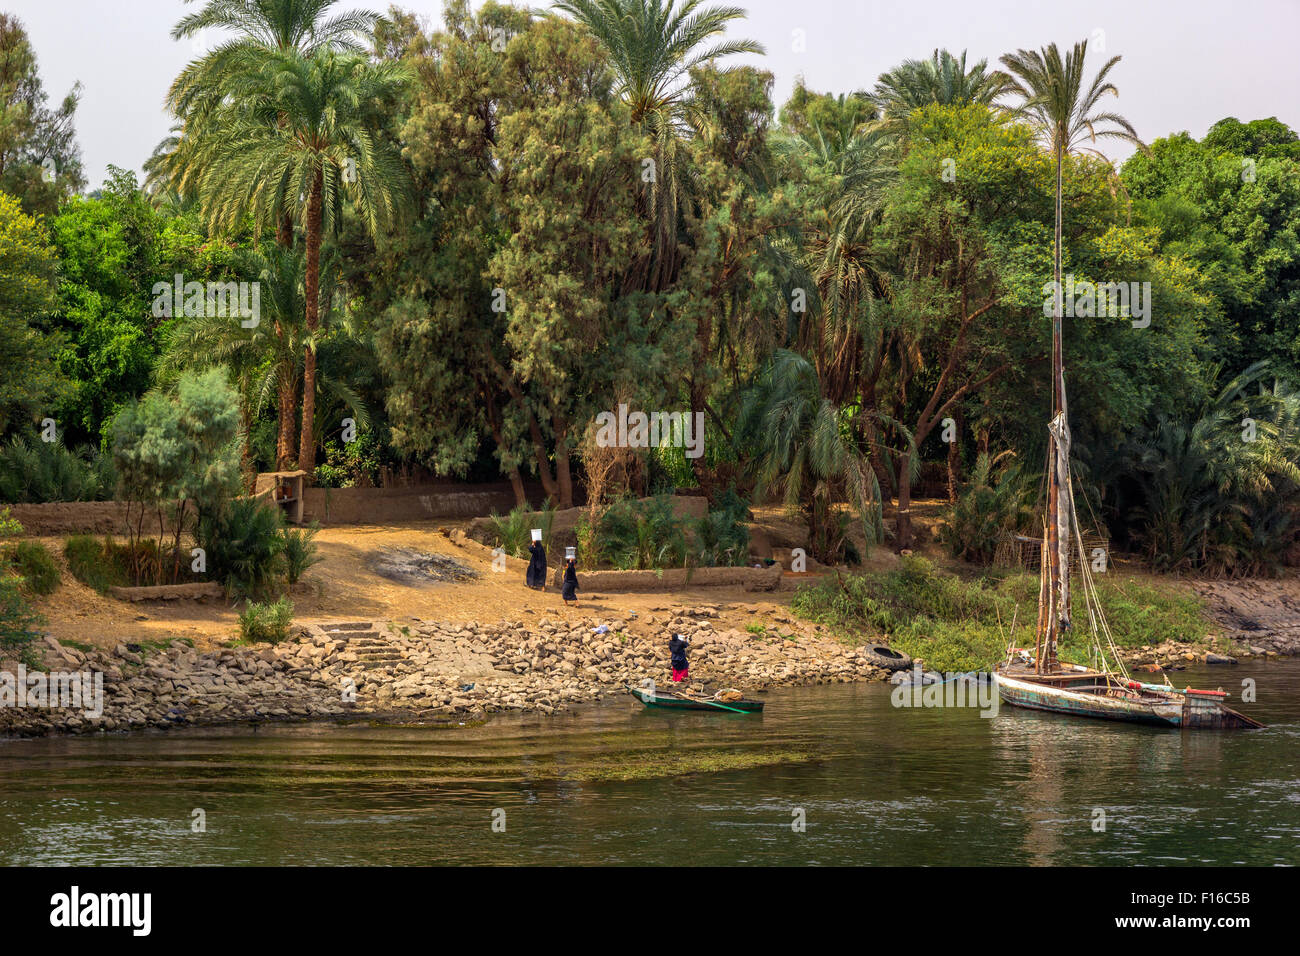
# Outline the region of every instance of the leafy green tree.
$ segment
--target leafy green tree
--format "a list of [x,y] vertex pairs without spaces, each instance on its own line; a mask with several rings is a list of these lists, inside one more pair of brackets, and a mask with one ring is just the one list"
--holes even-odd
[[0,192],[0,366],[5,372],[0,378],[0,435],[7,434],[21,423],[30,423],[53,412],[53,402],[64,386],[55,359],[61,340],[46,327],[47,318],[55,304],[56,256],[44,227],[24,212],[14,197]]
[[9,14],[0,13],[0,189],[19,198],[28,213],[50,216],[55,212],[60,201],[84,187],[79,149],[76,143],[73,122],[80,95],[80,85],[75,85],[56,109],[47,105],[48,98],[39,75],[37,59],[21,22]]
[[[238,397],[227,381],[227,370],[215,367],[203,373],[180,376],[174,394],[151,390],[142,400],[125,405],[114,421],[112,446],[121,499],[127,503],[132,573],[137,585],[151,576],[156,584],[176,580],[181,566],[180,539],[189,528],[192,503],[199,519],[216,512],[239,488]],[[147,523],[157,522],[157,538],[152,549],[143,548]],[[171,548],[166,548],[168,519],[173,523]]]

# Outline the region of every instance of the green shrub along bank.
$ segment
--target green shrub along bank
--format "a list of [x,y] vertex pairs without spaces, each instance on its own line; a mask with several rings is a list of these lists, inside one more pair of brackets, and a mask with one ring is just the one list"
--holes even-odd
[[255,499],[236,499],[226,503],[215,515],[203,518],[196,533],[200,546],[205,549],[210,578],[220,581],[232,597],[258,598],[274,594],[295,584],[307,568],[320,561],[314,539],[320,526],[295,529],[288,528],[282,511]]
[[[1018,647],[1032,642],[1038,587],[1038,576],[1021,572],[992,572],[969,580],[938,569],[923,557],[904,557],[895,570],[842,576],[801,589],[791,605],[797,615],[830,628],[840,639],[858,643],[887,639],[892,646],[924,660],[927,668],[945,671],[989,670],[1005,656],[1012,619],[1016,620],[1014,639]],[[1118,647],[1136,647],[1170,640],[1189,644],[1202,641],[1214,629],[1204,617],[1200,600],[1172,588],[1156,587],[1129,579],[1097,575],[1097,589]],[[1061,646],[1061,657],[1086,662],[1092,647],[1081,596],[1076,591],[1074,609],[1075,631]]]
[[283,595],[276,602],[263,604],[250,602],[240,616],[239,621],[241,639],[246,642],[261,642],[278,643],[288,637],[293,611],[293,604]]
[[60,582],[60,570],[53,556],[42,543],[30,541],[21,541],[6,549],[5,556],[13,569],[23,580],[23,586],[31,594],[45,596],[52,594],[57,588]]
[[641,501],[631,498],[619,498],[598,512],[594,520],[584,515],[576,531],[581,561],[586,567],[611,566],[620,570],[673,568],[678,567],[744,566],[749,559],[749,533],[745,522],[750,516],[748,504],[730,490],[720,497],[716,507],[699,520],[674,515],[671,495],[660,495]]
[[[26,594],[27,586],[21,571],[15,567],[10,557],[14,549],[0,548],[0,658],[15,658],[30,665],[37,663],[31,646],[45,623],[44,619],[31,605]],[[0,540],[21,534],[23,528],[6,507],[0,510]]]

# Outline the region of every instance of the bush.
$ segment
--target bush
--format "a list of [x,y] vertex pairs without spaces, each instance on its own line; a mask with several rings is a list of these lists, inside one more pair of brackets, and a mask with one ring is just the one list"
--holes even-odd
[[209,573],[222,582],[231,596],[260,597],[272,592],[285,568],[285,522],[282,510],[258,499],[240,498],[225,503],[215,514],[205,515],[200,521],[197,535],[199,544],[206,552]]
[[49,595],[59,586],[61,574],[57,564],[47,548],[39,542],[25,541],[18,543],[8,550],[7,557],[13,570],[22,578],[24,588],[30,593],[40,595]]
[[314,524],[307,528],[293,529],[285,528],[283,533],[285,566],[288,585],[291,587],[296,584],[306,570],[323,559],[317,553],[317,546],[314,539],[320,528],[318,524]]
[[[797,615],[827,626],[842,637],[858,642],[888,638],[892,646],[924,659],[927,668],[948,671],[988,670],[1004,658],[1013,618],[1017,621],[1013,640],[1019,646],[1032,644],[1038,593],[1038,576],[1025,573],[991,573],[969,580],[939,570],[921,556],[903,557],[898,568],[888,572],[845,576],[799,590],[792,605]],[[1205,621],[1200,600],[1174,587],[1163,587],[1108,575],[1096,576],[1098,593],[1118,646],[1131,647],[1170,641],[1197,641],[1212,629]],[[1081,592],[1077,588],[1073,596],[1075,626],[1059,647],[1062,659],[1087,662],[1092,644]]]
[[110,457],[90,448],[74,452],[67,449],[59,442],[37,441],[30,443],[20,437],[14,437],[8,444],[0,448],[0,500],[16,503],[41,503],[57,501],[107,500],[111,498],[116,484],[116,477]]
[[700,566],[743,566],[748,564],[749,554],[749,530],[745,523],[750,517],[749,507],[733,490],[729,490],[719,499],[718,506],[696,523],[696,556]]
[[[23,593],[23,580],[13,569],[6,553],[0,551],[0,657],[14,656],[24,663],[32,664],[36,662],[32,645],[45,621],[31,606]],[[0,509],[0,538],[22,533],[22,525],[10,516],[9,508]]]
[[88,535],[77,535],[67,539],[64,546],[64,554],[70,571],[74,578],[100,593],[106,593],[110,587],[128,585],[130,578],[125,548],[116,545],[109,539],[100,540]]
[[688,548],[684,528],[685,522],[673,513],[671,496],[662,495],[642,501],[626,498],[615,501],[601,513],[595,524],[595,544],[597,553],[621,570],[684,566]]
[[531,542],[531,529],[540,527],[544,548],[550,549],[554,516],[554,509],[549,499],[543,506],[540,512],[534,512],[526,507],[515,507],[504,518],[494,513],[490,517],[495,546],[499,547],[508,555],[518,558],[529,558],[528,547]]
[[240,632],[243,641],[277,643],[286,639],[293,614],[293,604],[283,596],[273,603],[261,604],[250,602],[239,618]]
[[986,565],[992,563],[1000,538],[1009,533],[1026,533],[1033,527],[1034,514],[1033,507],[1036,486],[1017,464],[1010,465],[994,475],[994,463],[987,454],[981,454],[968,482],[955,503],[950,506],[946,521],[939,530],[939,537],[955,558]]

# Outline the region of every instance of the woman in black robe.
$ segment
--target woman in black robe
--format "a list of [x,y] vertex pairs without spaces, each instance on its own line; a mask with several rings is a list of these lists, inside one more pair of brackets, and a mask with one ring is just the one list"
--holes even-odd
[[539,541],[534,541],[528,546],[531,556],[526,575],[526,585],[530,588],[544,591],[545,587],[547,572],[546,554],[543,544]]
[[576,575],[576,567],[574,559],[567,558],[563,580],[562,596],[567,605],[570,601],[577,607],[577,591],[579,587]]

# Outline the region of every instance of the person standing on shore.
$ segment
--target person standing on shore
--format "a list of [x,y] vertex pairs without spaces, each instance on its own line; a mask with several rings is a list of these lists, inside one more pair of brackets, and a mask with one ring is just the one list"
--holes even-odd
[[545,591],[547,568],[545,548],[540,540],[534,540],[528,545],[531,556],[526,575],[526,583],[529,588]]
[[574,557],[566,557],[563,581],[562,596],[566,604],[573,603],[574,607],[578,606],[577,592],[579,588],[576,572],[576,563]]
[[672,673],[671,679],[675,682],[681,682],[689,679],[689,664],[686,653],[689,642],[683,634],[674,634],[669,643]]

